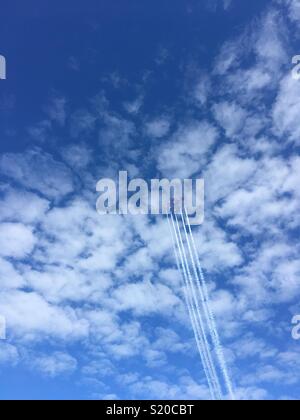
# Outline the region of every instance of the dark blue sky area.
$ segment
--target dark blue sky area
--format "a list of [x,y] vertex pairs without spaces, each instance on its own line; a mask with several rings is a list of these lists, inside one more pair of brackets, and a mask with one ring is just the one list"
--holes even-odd
[[[229,13],[225,13],[221,4],[216,5],[217,12],[211,13],[212,2],[170,0],[148,1],[83,1],[45,2],[31,1],[23,3],[13,1],[5,4],[1,11],[2,21],[0,32],[0,52],[7,58],[7,82],[2,84],[0,93],[2,101],[14,104],[2,111],[0,118],[1,125],[6,128],[22,129],[25,125],[31,124],[43,117],[43,108],[52,94],[57,93],[65,95],[75,107],[82,106],[83,98],[91,98],[103,89],[108,89],[103,80],[110,75],[116,73],[129,82],[111,93],[111,101],[128,100],[136,95],[136,91],[148,73],[155,75],[148,83],[145,105],[153,111],[153,107],[159,111],[164,107],[170,107],[182,92],[181,76],[188,71],[187,66],[193,67],[193,63],[197,63],[197,68],[209,71],[212,60],[224,39],[234,36],[251,17],[261,11],[266,1],[235,2]],[[1,147],[5,150],[10,150],[14,142],[4,140]],[[164,57],[164,51],[169,53],[162,69],[157,63]],[[81,71],[72,71],[71,64],[74,59]],[[23,144],[19,137],[17,147]]]

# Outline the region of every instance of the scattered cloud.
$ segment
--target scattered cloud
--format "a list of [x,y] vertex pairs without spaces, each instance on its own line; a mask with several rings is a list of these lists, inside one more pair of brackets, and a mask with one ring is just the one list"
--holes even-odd
[[65,353],[60,352],[56,352],[51,355],[47,355],[36,357],[33,364],[36,369],[40,371],[44,374],[53,378],[59,375],[69,374],[75,371],[77,367],[77,363],[76,359]]
[[[298,124],[300,84],[291,78],[289,56],[291,33],[290,24],[299,22],[298,0],[273,1],[265,11],[238,34],[224,43],[213,61],[211,75],[200,68],[192,88],[175,118],[176,105],[170,114],[143,115],[146,109],[147,85],[143,86],[143,95],[131,100],[122,98],[117,111],[103,92],[76,109],[64,96],[54,95],[45,109],[47,119],[31,125],[27,132],[34,144],[23,151],[4,152],[0,158],[0,315],[6,317],[8,340],[0,343],[0,366],[23,364],[53,379],[61,375],[77,374],[92,387],[99,398],[206,399],[208,394],[184,303],[181,278],[176,269],[167,221],[163,218],[98,216],[95,209],[95,184],[100,175],[113,175],[126,167],[132,176],[204,177],[206,184],[206,221],[195,233],[200,259],[208,279],[210,295],[239,399],[271,399],[293,394],[299,374],[297,351],[290,340],[289,317],[299,297],[299,189],[300,169],[298,151],[300,133]],[[130,83],[121,74],[113,73],[100,82],[112,89],[121,89]],[[173,54],[162,47],[155,62],[161,71]],[[77,58],[71,56],[68,67],[81,71]],[[222,1],[222,7],[230,12],[235,2]],[[66,141],[54,140],[58,129]],[[287,7],[285,17],[281,13],[281,7]],[[40,149],[33,145],[40,141]],[[187,91],[183,80],[182,91]]]

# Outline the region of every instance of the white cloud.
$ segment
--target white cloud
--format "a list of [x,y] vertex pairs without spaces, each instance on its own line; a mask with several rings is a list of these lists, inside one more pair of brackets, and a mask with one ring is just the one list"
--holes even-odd
[[18,288],[23,286],[25,282],[24,281],[21,275],[17,272],[12,264],[8,261],[2,258],[0,258],[0,286],[2,290],[12,288]]
[[13,364],[13,365],[17,364],[20,359],[19,353],[17,348],[14,346],[10,344],[3,341],[0,341],[0,365],[2,365]]
[[52,127],[52,124],[50,120],[43,120],[33,125],[28,128],[28,132],[33,139],[40,143],[42,143],[46,141],[49,137],[50,131]]
[[53,378],[59,375],[73,373],[77,368],[77,360],[68,354],[60,352],[54,352],[53,354],[41,356],[35,356],[34,359],[33,366],[44,374]]
[[[257,39],[254,45],[254,49],[257,56],[258,60],[263,60],[267,65],[270,72],[272,67],[274,70],[280,68],[282,64],[285,64],[285,61],[288,57],[285,47],[286,36],[285,26],[282,20],[280,13],[272,9],[265,15],[264,15],[261,21],[261,25],[257,35]],[[282,26],[278,24],[282,22]]]
[[298,249],[291,245],[284,242],[280,242],[275,245],[269,242],[265,241],[261,247],[253,255],[251,262],[241,270],[240,274],[234,279],[234,283],[239,285],[245,294],[249,296],[255,297],[256,305],[261,305],[263,302],[273,304],[293,301],[298,295],[300,290],[298,280],[300,266],[300,262],[298,258]]
[[219,123],[224,129],[228,138],[231,138],[239,134],[243,127],[247,116],[247,112],[235,103],[221,102],[222,103],[214,104],[213,111],[216,119]]
[[266,340],[258,338],[253,333],[249,333],[239,339],[233,344],[232,349],[236,355],[237,358],[242,359],[246,359],[251,358],[258,357],[263,360],[271,359],[278,354],[277,353],[276,349],[267,344]]
[[127,257],[125,264],[122,267],[122,271],[129,275],[133,275],[133,276],[138,273],[144,273],[148,271],[151,272],[154,268],[155,270],[155,265],[154,261],[151,257],[148,249],[145,247],[146,248],[141,248],[137,251],[131,255]]
[[190,343],[181,341],[181,337],[174,331],[175,330],[159,327],[155,330],[157,337],[153,344],[153,348],[167,352],[178,353],[187,353],[192,351],[193,345],[192,340]]
[[50,119],[51,120],[62,126],[65,125],[66,119],[66,108],[67,102],[66,98],[60,96],[56,96],[51,99],[51,100],[45,109],[47,114]]
[[148,136],[152,138],[161,138],[166,136],[169,132],[171,124],[170,121],[167,117],[160,117],[162,118],[157,118],[153,120],[146,123],[145,126],[145,131]]
[[257,164],[254,159],[247,157],[241,156],[237,147],[233,145],[225,145],[218,150],[214,155],[211,161],[204,171],[204,177],[206,184],[206,192],[208,204],[214,203],[232,193],[241,186],[248,182],[255,173],[257,169]]
[[133,283],[127,284],[118,288],[114,291],[113,295],[116,300],[115,304],[118,311],[125,311],[130,310],[140,315],[146,315],[150,313],[160,313],[164,312],[170,314],[179,303],[180,301],[169,288],[161,284],[153,284],[146,281],[139,283]]
[[193,94],[196,102],[199,106],[205,106],[211,93],[212,85],[210,80],[208,76],[204,75],[202,75],[196,83]]
[[5,257],[9,257],[22,259],[30,255],[36,243],[36,239],[31,228],[30,228],[18,223],[2,223],[0,226],[0,255]]
[[8,153],[3,155],[0,160],[0,171],[5,175],[13,179],[25,187],[38,191],[43,195],[47,197],[55,198],[63,196],[72,192],[74,187],[71,173],[65,165],[54,160],[51,155],[42,152],[38,150],[32,150],[21,154]]
[[49,208],[49,202],[46,200],[41,198],[36,195],[22,190],[17,190],[9,189],[4,196],[0,201],[0,221],[18,222],[27,223],[36,223],[40,221]]
[[125,109],[129,114],[134,114],[132,115],[138,114],[140,110],[142,107],[144,99],[142,95],[141,95],[134,100],[129,102],[125,102],[123,105]]
[[138,398],[144,395],[148,395],[151,399],[189,400],[202,400],[209,399],[209,394],[206,386],[201,384],[196,383],[194,379],[187,375],[177,379],[176,384],[170,382],[166,379],[162,378],[158,379],[150,377],[141,378],[136,382],[130,385],[130,388],[135,398]]
[[240,35],[224,44],[215,62],[214,73],[216,75],[222,76],[222,84],[220,87],[220,94],[234,96],[236,102],[238,100],[243,104],[248,106],[252,103],[261,108],[266,97],[265,92],[276,88],[286,66],[290,62],[290,58],[287,53],[288,46],[287,39],[287,28],[280,14],[276,9],[271,7],[254,22],[251,22]]
[[300,23],[300,1],[298,0],[285,0],[289,8],[289,16],[291,20]]
[[62,308],[51,305],[35,292],[28,293],[20,291],[5,291],[0,294],[0,313],[7,319],[7,329],[11,336],[18,336],[25,340],[38,340],[42,338],[52,337],[65,340],[65,341],[87,337],[88,332],[88,325],[87,321],[78,319],[74,310],[69,307]]
[[299,172],[297,162],[297,158],[292,158],[290,161],[277,158],[266,158],[256,161],[257,169],[252,174],[251,178],[245,180],[242,188],[236,188],[216,209],[216,213],[223,218],[229,218],[229,224],[233,226],[237,226],[242,229],[256,233],[265,231],[274,232],[278,231],[278,226],[284,223],[290,226],[296,225],[299,220],[298,213],[300,203],[295,182]]
[[133,139],[136,134],[136,130],[135,126],[133,122],[122,118],[116,115],[105,112],[103,116],[104,127],[99,131],[99,137],[100,145],[105,147],[105,151],[116,158],[125,156],[128,160],[132,155]]
[[96,302],[103,299],[104,291],[108,289],[111,284],[111,279],[98,271],[89,271],[89,272],[78,269],[74,269],[58,267],[51,267],[44,266],[42,272],[31,270],[23,274],[24,279],[26,279],[28,285],[43,296],[50,302],[59,303],[68,301],[77,302],[83,302],[85,301]]
[[[74,191],[75,176],[69,167],[80,171],[80,178],[92,185],[93,176],[84,172],[94,157],[81,140],[60,151],[67,165],[38,150],[19,154],[5,153],[0,161],[0,170],[14,182],[53,199],[52,204],[32,193],[1,186],[0,227],[0,314],[6,316],[9,336],[16,346],[0,343],[0,363],[17,363],[24,348],[33,348],[35,342],[51,340],[51,352],[44,354],[28,351],[31,366],[52,377],[73,372],[78,364],[66,347],[75,340],[83,340],[85,365],[81,372],[103,390],[96,395],[117,397],[108,384],[114,380],[126,388],[128,395],[138,398],[197,399],[208,398],[207,388],[196,353],[187,312],[181,297],[182,281],[175,268],[168,225],[164,219],[149,220],[145,217],[99,217],[94,208],[92,194],[86,191],[78,198],[58,206],[58,199]],[[191,120],[185,122],[179,116],[177,132],[164,142],[160,141],[153,147],[159,170],[168,177],[188,177],[201,172],[206,180],[206,222],[194,233],[202,264],[207,271],[212,304],[226,348],[226,356],[234,365],[233,371],[238,382],[237,397],[243,399],[264,399],[272,397],[261,385],[278,382],[295,383],[296,374],[287,374],[284,366],[298,367],[294,350],[285,351],[261,337],[251,328],[259,326],[263,333],[282,338],[288,329],[287,323],[276,324],[283,316],[276,304],[295,304],[299,293],[299,248],[293,235],[299,223],[299,160],[291,146],[288,157],[281,155],[287,144],[298,143],[297,102],[291,78],[283,77],[273,109],[269,102],[276,92],[286,58],[285,27],[275,12],[268,12],[250,26],[237,38],[225,44],[216,60],[214,73],[210,79],[202,78],[191,94]],[[137,160],[139,143],[135,124],[108,110],[108,104],[100,98],[93,112],[82,110],[70,115],[70,134],[74,137],[93,138],[100,126],[99,139],[103,158],[115,171],[121,161],[135,176],[143,169]],[[139,103],[126,103],[127,111],[133,114],[137,125],[152,138],[162,139],[170,134],[170,120],[166,117],[150,119],[140,116]],[[235,144],[217,144],[221,138],[216,127],[198,118],[201,108],[214,102],[212,109],[216,120]],[[199,370],[198,383],[179,367],[187,366],[186,360]],[[49,116],[59,124],[65,124],[67,116],[54,107]],[[142,375],[128,372],[128,358],[132,366],[145,368]],[[111,378],[106,384],[100,383],[106,375]],[[48,134],[50,123],[42,127]],[[176,366],[171,365],[176,355]]]
[[225,231],[217,227],[216,224],[207,220],[205,224],[198,231],[195,235],[199,254],[204,267],[211,272],[217,272],[226,268],[238,266],[243,263],[243,260],[241,252],[237,244],[228,237]]
[[97,119],[95,115],[92,114],[92,113],[85,109],[81,109],[72,114],[72,115],[70,123],[70,133],[72,137],[76,138],[90,134],[95,127]]
[[259,63],[254,66],[248,69],[242,70],[237,69],[235,73],[231,75],[229,73],[227,81],[233,86],[234,91],[242,92],[244,94],[245,102],[248,97],[254,97],[254,95],[259,93],[262,89],[267,88],[273,84],[273,78],[271,73]]
[[223,44],[220,52],[218,56],[216,57],[214,69],[214,74],[223,76],[230,70],[232,70],[232,68],[236,68],[243,53],[243,48],[242,50],[243,45],[246,41],[243,36],[234,40],[228,41]]
[[61,154],[62,154],[63,159],[72,167],[76,169],[82,169],[86,168],[91,161],[92,159],[92,153],[90,149],[88,148],[82,143],[83,144],[73,144],[63,149]]
[[211,148],[215,143],[218,137],[218,132],[214,127],[206,122],[200,122],[195,121],[181,126],[170,141],[162,145],[160,149],[157,150],[158,156],[158,168],[163,174],[172,178],[180,177],[181,178],[187,178],[199,171],[201,165],[205,163],[209,152]]
[[280,89],[275,103],[273,109],[273,120],[275,131],[278,136],[286,136],[290,141],[300,144],[300,132],[299,121],[300,105],[299,101],[300,93],[300,83],[292,78],[292,74],[288,74],[282,81],[280,85]]
[[237,389],[235,389],[236,397],[239,400],[249,401],[266,400],[270,399],[270,395],[267,390],[266,390],[262,388],[251,386],[253,387],[241,387]]
[[130,241],[131,235],[128,225],[124,222],[122,217],[114,216],[99,216],[94,208],[86,201],[82,199],[77,199],[65,207],[55,207],[48,213],[43,222],[42,229],[42,236],[39,243],[40,247],[36,252],[35,256],[37,260],[46,264],[60,264],[83,270],[98,270],[103,272],[113,270],[117,264],[119,256],[127,249],[125,240]]

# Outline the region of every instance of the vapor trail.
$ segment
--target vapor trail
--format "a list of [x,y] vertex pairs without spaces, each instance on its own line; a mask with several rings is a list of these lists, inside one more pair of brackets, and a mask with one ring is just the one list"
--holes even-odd
[[[172,219],[173,227],[172,227],[170,220],[168,213],[167,216],[168,222],[172,237],[174,251],[176,260],[177,268],[181,275],[186,287],[184,287],[184,292],[186,303],[191,321],[194,334],[197,346],[200,356],[206,378],[207,379],[212,399],[215,400],[216,398],[214,387],[207,367],[208,362],[205,356],[205,351],[203,351],[205,345],[197,324],[197,320],[194,307],[189,293],[187,275],[184,263],[177,239],[176,238],[176,232],[173,228],[175,227]],[[181,262],[179,262],[179,255],[180,259]]]
[[214,362],[211,355],[210,350],[209,344],[207,339],[205,326],[203,320],[195,290],[193,278],[192,278],[189,265],[187,258],[185,249],[182,238],[178,220],[175,213],[175,223],[172,215],[171,215],[178,244],[181,254],[182,259],[184,262],[186,268],[187,288],[191,291],[192,299],[196,308],[195,315],[200,327],[201,334],[204,342],[203,351],[207,361],[207,365],[210,375],[210,377],[213,383],[217,399],[222,399],[221,389],[217,374],[215,369]]
[[[201,306],[203,311],[204,317],[204,321],[210,335],[212,344],[216,348],[214,340],[214,335],[213,326],[211,322],[209,311],[207,306],[207,302],[205,298],[203,289],[200,283],[192,250],[191,248],[189,236],[186,227],[184,217],[181,210],[181,217],[185,239],[187,246],[187,252],[190,258],[194,274],[194,282],[200,296]],[[216,380],[217,387],[220,394],[223,399],[222,392],[222,388],[219,379],[219,377],[216,371],[215,364],[213,364],[213,369]]]
[[193,327],[197,345],[203,366],[210,390],[213,399],[217,399],[214,386],[212,382],[207,350],[206,349],[202,331],[200,329],[193,301],[190,292],[187,270],[182,253],[174,222],[173,217],[171,217],[174,232],[176,240],[178,252],[181,262],[182,271],[180,270],[184,279],[185,285],[185,295]]
[[[215,318],[211,305],[206,281],[200,262],[195,242],[188,215],[186,209],[184,209],[186,219],[188,227],[189,235],[191,239],[193,250],[193,253],[192,253],[183,215],[181,212],[182,219],[186,236],[192,260],[199,291],[203,297],[203,306],[204,306],[208,324],[220,366],[228,393],[229,397],[233,400],[235,400],[232,383],[228,372],[226,363],[219,335],[217,330]],[[193,255],[194,254],[199,274],[199,276],[196,268]]]

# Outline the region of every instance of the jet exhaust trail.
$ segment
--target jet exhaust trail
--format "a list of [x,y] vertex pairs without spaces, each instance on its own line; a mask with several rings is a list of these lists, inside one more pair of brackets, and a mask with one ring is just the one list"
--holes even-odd
[[169,225],[171,232],[177,267],[181,273],[185,286],[185,296],[189,314],[192,324],[197,345],[210,391],[212,399],[217,400],[224,399],[223,392],[223,387],[230,400],[235,400],[232,384],[227,368],[219,335],[216,326],[215,317],[210,302],[207,284],[201,266],[189,218],[185,208],[181,214],[181,220],[183,228],[182,232],[177,216],[171,212],[167,216]]
[[175,214],[175,225],[177,229],[178,236],[181,249],[186,268],[188,281],[188,285],[193,301],[196,311],[195,311],[200,328],[204,343],[204,349],[206,354],[208,366],[213,383],[215,390],[216,395],[216,399],[222,399],[222,395],[220,386],[212,357],[211,351],[206,332],[206,328],[205,323],[203,319],[201,306],[199,302],[195,288],[194,280],[192,276],[188,259],[181,232],[180,227],[177,216]]
[[[191,298],[186,288],[184,288],[184,293],[187,306],[192,325],[197,346],[201,359],[204,369],[205,375],[207,379],[212,399],[215,399],[215,392],[214,387],[211,381],[210,374],[208,371],[207,362],[206,358],[204,355],[203,347],[204,345],[203,339],[200,332],[199,333],[199,328],[197,324],[197,320],[194,308],[192,303]],[[181,272],[182,277],[184,280],[185,273]],[[181,271],[180,266],[179,268],[178,266],[179,271]]]
[[[168,219],[171,231],[175,253],[176,258],[179,271],[180,271],[185,284],[185,296],[188,309],[191,320],[198,349],[201,359],[210,390],[211,395],[212,399],[216,399],[214,387],[211,378],[208,365],[207,356],[204,343],[202,334],[197,323],[197,317],[195,311],[194,305],[190,296],[185,264],[182,255],[179,242],[177,236],[173,218],[172,220],[173,228],[168,215]],[[179,260],[180,255],[181,266],[182,270],[180,269]],[[174,235],[176,235],[176,239],[174,239]],[[179,256],[177,254],[177,248],[178,252]]]
[[[189,268],[186,264],[186,261],[182,252],[181,242],[178,235],[173,216],[171,214],[172,225],[168,215],[169,226],[170,226],[178,269],[181,273],[185,284],[185,294],[188,310],[190,315],[195,336],[197,345],[199,351],[205,374],[207,379],[211,394],[213,400],[221,399],[219,386],[217,384],[216,374],[213,367],[213,363],[211,359],[210,350],[207,342],[202,320],[196,312],[196,306],[192,294],[189,282],[188,273]],[[183,269],[180,270],[180,264]],[[179,264],[179,256],[181,263]]]
[[[230,399],[234,400],[235,398],[233,388],[227,368],[222,346],[216,325],[215,317],[211,306],[210,301],[207,284],[200,262],[193,234],[186,209],[184,209],[186,219],[191,240],[196,263],[200,276],[200,280],[196,269],[196,276],[199,289],[202,285],[204,296],[204,304],[206,308],[207,320],[210,330],[211,335],[224,379],[227,391]],[[188,234],[185,235],[189,241]],[[185,226],[184,219],[183,220],[184,227]],[[192,256],[192,250],[191,253]]]

